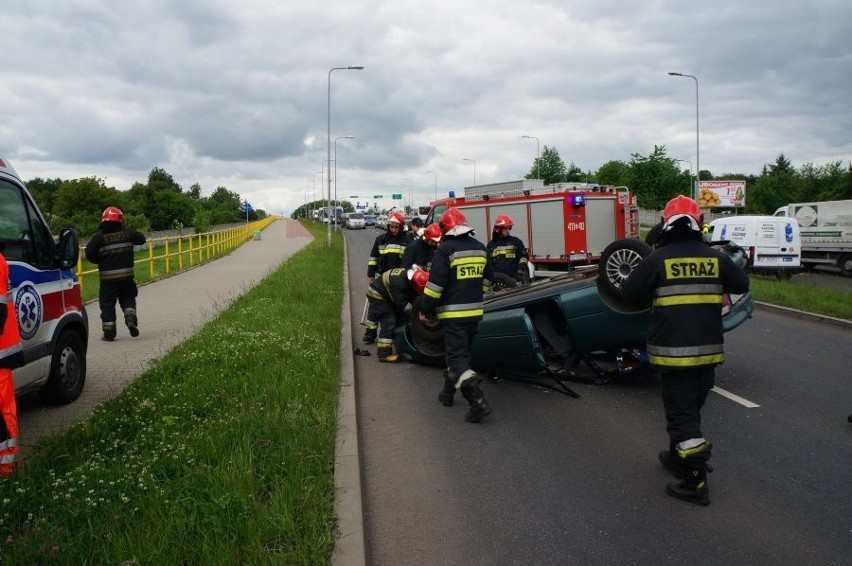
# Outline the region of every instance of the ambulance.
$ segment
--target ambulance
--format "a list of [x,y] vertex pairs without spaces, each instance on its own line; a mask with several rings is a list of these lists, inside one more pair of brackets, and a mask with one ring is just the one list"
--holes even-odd
[[79,240],[73,229],[62,229],[56,239],[26,187],[8,160],[0,155],[0,249],[9,266],[8,295],[15,306],[26,364],[13,372],[16,396],[37,390],[45,402],[53,404],[69,404],[80,396],[85,382],[88,339],[88,318],[82,299],[80,283],[74,271],[79,255]]

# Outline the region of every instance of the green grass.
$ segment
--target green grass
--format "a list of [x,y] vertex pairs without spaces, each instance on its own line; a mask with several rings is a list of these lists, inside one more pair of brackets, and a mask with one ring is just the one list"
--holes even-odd
[[852,320],[852,293],[846,290],[821,286],[811,280],[798,280],[798,275],[789,281],[780,281],[766,277],[750,276],[750,283],[751,291],[755,300],[848,320]]
[[341,235],[337,234],[331,252],[316,227],[316,239],[189,340],[174,349],[118,397],[106,403],[68,433],[45,438],[36,454],[30,453],[14,475],[0,480],[5,495],[0,508],[0,558],[10,563],[117,564],[328,564],[334,543],[333,474],[339,379],[340,316],[343,290]]

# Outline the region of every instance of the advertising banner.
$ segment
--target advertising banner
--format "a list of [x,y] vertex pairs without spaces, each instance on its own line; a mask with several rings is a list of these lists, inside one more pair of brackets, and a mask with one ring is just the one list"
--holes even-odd
[[699,181],[699,196],[698,203],[700,208],[713,207],[744,208],[745,204],[745,196],[746,184],[745,180],[726,180],[722,181]]

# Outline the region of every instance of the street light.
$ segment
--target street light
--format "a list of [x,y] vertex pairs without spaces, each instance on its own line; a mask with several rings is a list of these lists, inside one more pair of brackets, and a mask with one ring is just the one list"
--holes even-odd
[[472,159],[464,158],[463,157],[463,161],[473,162],[473,186],[476,186],[476,161]]
[[[339,67],[331,68],[328,72],[328,80],[327,113],[327,158],[330,163],[331,160],[331,138],[330,134],[331,112],[331,76],[333,71],[338,70],[363,70],[364,66],[349,66],[347,67]],[[327,247],[331,247],[331,223],[329,222],[327,233]],[[331,201],[331,179],[329,175],[328,188],[328,200]]]
[[[674,160],[678,162],[685,162],[689,164],[689,167],[690,179],[692,179],[692,164],[691,160],[687,160],[679,159],[675,158]],[[692,185],[692,180],[690,183],[691,187]]]
[[537,137],[527,135],[523,135],[519,137],[522,139],[532,139],[536,140],[537,144],[537,150],[536,171],[536,175],[540,180],[540,151],[539,138]]
[[410,186],[409,189],[409,211],[412,215],[413,213],[413,180],[408,178],[403,179],[403,181],[408,181]]
[[434,189],[435,193],[434,200],[437,201],[437,172],[434,170],[430,170],[425,172],[426,173],[433,173],[434,175]]
[[696,169],[695,178],[694,197],[697,203],[699,199],[700,167],[699,144],[699,99],[698,80],[695,76],[678,72],[668,72],[669,76],[685,77],[693,79],[695,82],[696,117]]
[[338,140],[343,139],[354,139],[354,136],[350,135],[345,135],[343,136],[339,136],[335,138],[334,151],[334,197],[335,207],[337,204],[337,191],[336,187],[337,177],[337,161],[336,157],[337,149],[337,144]]

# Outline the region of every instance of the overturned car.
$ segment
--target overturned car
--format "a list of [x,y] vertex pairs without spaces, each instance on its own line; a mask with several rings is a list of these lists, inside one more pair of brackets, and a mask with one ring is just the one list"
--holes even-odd
[[[642,259],[653,250],[649,245],[635,238],[616,240],[603,251],[599,265],[581,268],[527,285],[495,291],[485,297],[483,315],[472,349],[474,367],[478,372],[492,376],[555,377],[573,377],[575,367],[582,362],[590,369],[593,381],[602,382],[615,375],[649,369],[645,345],[651,305],[630,306],[621,299],[620,286]],[[413,362],[441,366],[445,364],[443,336],[439,324],[423,324],[415,314],[407,324],[396,328],[394,338],[398,351],[408,355]],[[754,304],[751,294],[726,295],[723,300],[723,327],[726,332],[735,328],[752,315]],[[737,260],[744,252],[732,245],[719,248]]]

